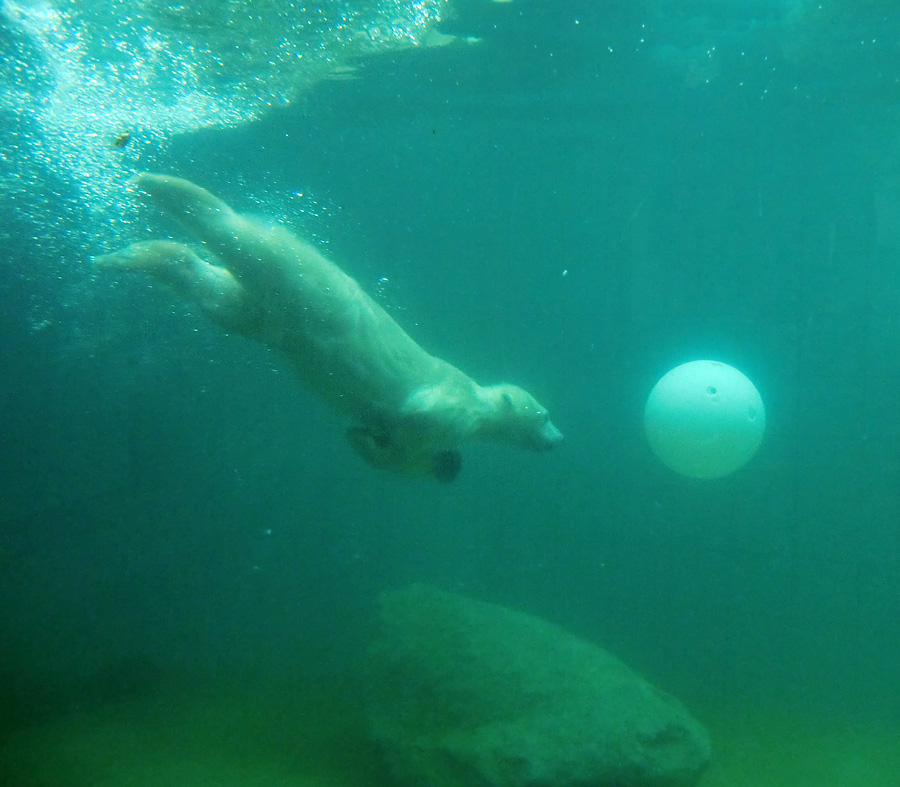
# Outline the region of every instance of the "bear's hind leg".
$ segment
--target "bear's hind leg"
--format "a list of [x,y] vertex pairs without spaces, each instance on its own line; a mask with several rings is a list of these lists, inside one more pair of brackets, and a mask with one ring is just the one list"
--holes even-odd
[[247,330],[248,310],[242,287],[227,269],[210,263],[203,259],[190,247],[173,241],[159,240],[133,244],[117,252],[93,258],[94,265],[101,269],[115,269],[146,272],[169,287],[182,299],[199,304],[206,313],[230,329]]

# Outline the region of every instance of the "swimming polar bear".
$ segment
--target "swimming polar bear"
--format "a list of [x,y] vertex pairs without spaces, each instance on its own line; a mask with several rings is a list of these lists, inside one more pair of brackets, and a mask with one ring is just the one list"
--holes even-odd
[[543,406],[522,388],[505,384],[482,387],[452,365],[427,353],[351,278],[309,244],[285,229],[239,214],[212,193],[182,178],[142,173],[136,183],[164,213],[171,215],[204,245],[198,249],[172,240],[141,241],[118,252],[94,258],[97,267],[146,271],[187,300],[197,303],[218,324],[280,350],[292,361],[303,382],[351,420],[347,435],[354,449],[374,467],[410,475],[431,475],[442,481],[452,481],[461,470],[460,444],[476,440],[507,444],[537,451],[555,447],[563,439]]

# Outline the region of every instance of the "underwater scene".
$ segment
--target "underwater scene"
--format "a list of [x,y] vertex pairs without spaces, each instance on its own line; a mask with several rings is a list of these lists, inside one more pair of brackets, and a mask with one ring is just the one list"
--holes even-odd
[[0,786],[45,787],[900,787],[900,6],[888,0],[239,0],[0,0]]

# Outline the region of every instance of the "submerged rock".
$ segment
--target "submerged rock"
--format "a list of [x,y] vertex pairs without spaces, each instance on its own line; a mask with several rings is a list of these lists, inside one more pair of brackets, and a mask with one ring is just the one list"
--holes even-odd
[[380,628],[370,648],[368,671],[368,719],[371,733],[395,776],[405,784],[434,787],[689,787],[696,783],[710,759],[710,745],[706,731],[677,700],[653,687],[606,651],[533,616],[419,585],[383,594],[380,600]]

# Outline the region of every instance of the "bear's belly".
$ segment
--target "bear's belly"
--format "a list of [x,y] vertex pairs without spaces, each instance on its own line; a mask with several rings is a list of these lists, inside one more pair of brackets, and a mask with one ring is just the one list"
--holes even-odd
[[369,328],[323,334],[321,323],[314,331],[303,331],[282,348],[293,363],[302,382],[312,391],[358,423],[369,423],[397,417],[413,391],[440,381],[445,364],[427,353],[394,323],[395,331],[380,325],[380,330]]

